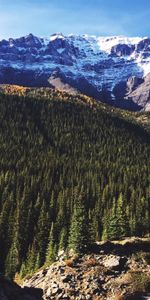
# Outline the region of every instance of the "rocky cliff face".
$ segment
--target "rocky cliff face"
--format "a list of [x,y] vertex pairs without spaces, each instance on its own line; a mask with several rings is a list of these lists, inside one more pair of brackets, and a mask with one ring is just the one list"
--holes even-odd
[[64,260],[62,252],[57,262],[35,274],[32,278],[25,281],[24,286],[41,288],[43,291],[43,299],[48,300],[62,299],[71,300],[75,299],[90,300],[103,300],[107,299],[116,300],[140,300],[149,299],[144,292],[150,292],[150,256],[149,252],[150,242],[146,240],[134,239],[120,242],[121,243],[113,243],[107,242],[98,244],[92,254],[76,257],[72,257],[68,260]]
[[133,102],[137,104],[139,104],[137,105],[146,111],[149,111],[150,109],[150,74],[148,74],[143,80],[139,81],[139,84],[132,89],[130,91],[126,96],[126,99],[132,99]]
[[[55,34],[46,39],[36,37],[30,34],[28,36],[15,39],[3,40],[0,41],[0,83],[17,84],[25,86],[53,86],[61,90],[63,81],[63,89],[66,88],[72,91],[76,90],[104,101],[114,103],[115,98],[117,101],[117,105],[122,105],[122,95],[116,87],[119,84],[124,85],[131,76],[135,76],[141,79],[150,72],[150,39],[146,38],[106,37],[97,37],[84,35],[80,36],[71,35],[67,36],[60,34]],[[58,79],[54,81],[54,76]]]

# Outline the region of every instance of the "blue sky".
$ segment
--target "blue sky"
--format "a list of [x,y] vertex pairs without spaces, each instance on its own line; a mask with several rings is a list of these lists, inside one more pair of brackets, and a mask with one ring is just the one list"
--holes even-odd
[[73,33],[78,34],[84,34],[84,33],[96,35],[114,35],[143,36],[150,36],[149,30],[150,28],[150,0],[0,0],[0,38],[17,37],[32,33],[39,36],[48,36],[53,33],[57,32],[61,32],[65,34]]

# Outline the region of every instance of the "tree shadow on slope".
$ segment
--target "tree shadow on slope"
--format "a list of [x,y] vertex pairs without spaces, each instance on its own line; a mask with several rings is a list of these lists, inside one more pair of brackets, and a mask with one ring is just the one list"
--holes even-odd
[[36,288],[30,288],[26,287],[22,288],[15,283],[1,275],[0,276],[0,299],[11,300],[42,300],[43,293],[42,289]]
[[150,240],[148,240],[148,239],[144,241],[140,239],[135,240],[131,241],[127,241],[124,243],[120,241],[116,242],[106,241],[107,242],[92,244],[94,245],[90,248],[90,252],[93,252],[97,254],[101,252],[102,250],[105,254],[109,254],[112,253],[119,256],[124,255],[128,256],[143,251],[141,252],[149,253],[150,251]]

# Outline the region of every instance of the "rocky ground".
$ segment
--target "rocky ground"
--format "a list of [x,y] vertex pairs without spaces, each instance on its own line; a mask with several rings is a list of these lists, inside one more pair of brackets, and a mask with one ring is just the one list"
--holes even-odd
[[48,300],[58,299],[74,300],[72,299],[81,300],[100,300],[104,299],[125,300],[148,299],[148,292],[150,292],[150,239],[132,239],[120,242],[106,242],[97,244],[92,254],[86,255],[79,257],[72,257],[69,259],[65,260],[62,252],[57,262],[53,263],[51,266],[39,271],[31,278],[25,280],[24,285],[31,288],[39,288],[43,290],[43,299]]

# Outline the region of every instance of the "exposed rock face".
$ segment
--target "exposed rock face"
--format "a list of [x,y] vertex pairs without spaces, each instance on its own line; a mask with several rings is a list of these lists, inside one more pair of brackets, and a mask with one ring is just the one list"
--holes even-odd
[[[121,299],[119,300],[144,299],[143,291],[150,291],[150,256],[148,251],[150,244],[143,241],[137,240],[135,241],[127,241],[123,244],[109,243],[111,242],[102,243],[96,246],[95,251],[97,253],[78,257],[73,257],[70,259],[65,261],[63,258],[64,253],[60,256],[58,261],[54,263],[49,267],[36,273],[32,278],[24,282],[24,286],[42,288],[44,293],[43,296],[43,300],[66,299],[71,300],[75,299],[77,300],[81,299],[85,300],[106,299],[113,300]],[[146,252],[142,254],[141,250],[141,245]]]
[[25,282],[29,287],[33,287],[36,285],[44,290],[44,300],[53,299],[89,299],[93,299],[97,296],[104,296],[107,282],[110,277],[113,278],[119,274],[119,262],[118,265],[111,262],[111,266],[106,267],[102,262],[103,256],[101,255],[99,256],[85,256],[84,258],[74,259],[68,261],[58,262],[54,264],[50,267],[43,271],[41,271],[34,276],[29,282]]
[[24,289],[18,286],[17,284],[13,283],[12,282],[1,275],[0,278],[0,300],[42,300],[42,297],[43,293],[41,289],[29,288],[24,288]]
[[[150,39],[145,38],[110,37],[78,36],[72,35],[64,36],[60,33],[51,36],[47,39],[35,37],[31,34],[25,37],[0,41],[0,83],[11,84],[17,84],[25,86],[33,86],[44,87],[53,86],[62,90],[68,90],[74,93],[76,90],[103,101],[120,106],[124,106],[124,102],[122,102],[122,96],[127,94],[126,89],[131,93],[131,89],[136,87],[143,77],[147,75],[150,71]],[[56,70],[59,75],[54,81],[53,75]],[[131,100],[125,103],[131,109]],[[141,78],[136,80],[130,81],[131,76],[134,78]],[[137,105],[137,109],[142,108]],[[114,102],[116,96],[117,102]],[[136,98],[134,98],[134,103],[136,102]]]
[[128,99],[132,99],[132,101],[136,103],[144,109],[144,110],[149,111],[150,109],[150,74],[144,78],[144,79],[136,88],[130,91],[126,97]]
[[138,86],[144,82],[144,79],[136,77],[137,76],[134,76],[130,77],[127,81],[127,94],[129,94],[133,92]]
[[78,91],[78,90],[74,88],[65,81],[65,77],[64,79],[63,76],[59,75],[60,74],[55,71],[49,78],[48,81],[52,87],[56,89],[57,90],[64,92],[68,92],[68,93],[76,95]]
[[123,104],[124,102],[124,107],[127,103],[128,105],[128,101],[132,100],[132,105],[134,108],[134,104],[139,108],[143,109],[141,110],[149,111],[150,109],[150,74],[149,74],[144,78],[139,78],[135,76],[130,77],[126,82],[121,82],[115,86],[114,90],[113,91],[116,97],[116,99],[124,99]]

